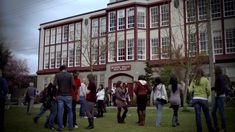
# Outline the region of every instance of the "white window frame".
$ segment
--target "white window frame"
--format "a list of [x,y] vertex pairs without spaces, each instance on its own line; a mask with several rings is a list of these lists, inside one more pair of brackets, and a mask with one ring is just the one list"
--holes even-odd
[[99,64],[105,64],[106,62],[106,45],[100,45],[99,48],[99,55],[100,53],[99,58]]
[[117,14],[118,13],[117,17],[118,16],[117,22],[118,24],[118,30],[124,30],[125,28],[125,10],[118,10]]
[[196,33],[190,33],[188,36],[188,52],[190,57],[192,57],[196,55],[197,51],[197,44],[196,37]]
[[215,55],[219,55],[223,54],[223,47],[222,38],[222,34],[220,30],[218,31],[213,31],[213,37],[214,49],[214,53]]
[[92,19],[92,33],[91,31],[92,37],[98,37],[98,19],[96,18],[97,19]]
[[150,46],[151,60],[158,60],[159,58],[159,50],[158,52],[159,46],[159,42],[158,38],[152,38],[150,42],[151,43]]
[[69,43],[69,44],[68,48],[69,46],[68,54],[68,60],[69,58],[68,63],[68,67],[73,67],[74,65],[74,43]]
[[190,0],[192,1],[186,1],[186,5],[187,7],[186,11],[187,15],[187,22],[192,22],[196,21],[196,5],[195,0]]
[[50,68],[55,68],[55,51],[54,46],[52,47],[50,47]]
[[161,37],[161,59],[169,59],[170,55],[169,57],[170,43],[169,37]]
[[98,64],[98,51],[99,53],[98,40],[97,39],[93,39],[92,42],[91,54],[91,58],[92,60],[91,64],[96,65]]
[[56,43],[61,43],[61,34],[62,36],[61,32],[61,30],[62,32],[61,27],[57,27],[56,30]]
[[45,32],[45,45],[49,45],[50,39],[50,29],[46,29]]
[[138,28],[146,28],[146,8],[142,7],[137,7],[137,22]]
[[74,24],[70,24],[69,27],[69,41],[74,41]]
[[169,5],[167,4],[163,4],[165,5],[161,5],[160,8],[161,12],[160,10],[161,15],[160,13],[161,19],[161,26],[168,26],[169,24],[169,14],[170,16],[169,11]]
[[60,65],[64,65],[67,66],[68,62],[67,58],[67,54],[68,50],[67,51],[67,46],[61,46],[63,47],[62,50],[61,62],[62,64]]
[[111,11],[113,12],[109,12],[109,32],[112,32],[116,30],[116,11]]
[[100,36],[105,36],[106,34],[106,17],[102,17],[104,18],[100,18],[100,28],[99,33],[100,31]]
[[55,30],[56,32],[55,28],[51,28],[50,42],[50,44],[55,44],[55,32],[56,34]]
[[204,32],[200,32],[199,35],[199,54],[204,54],[208,55],[208,40],[207,33],[205,30]]
[[124,61],[125,59],[125,41],[123,40],[119,40],[117,46],[117,61]]
[[207,4],[206,0],[199,0],[198,3],[198,16],[199,18],[197,19],[201,20],[205,20],[207,17],[206,13],[207,15],[207,7],[206,9]]
[[77,22],[79,23],[75,23],[75,40],[81,40],[81,22]]
[[212,18],[217,18],[221,17],[221,5],[220,1],[222,0],[211,0],[211,12]]
[[234,16],[235,14],[235,1],[233,0],[224,0],[224,15],[225,17]]
[[126,19],[127,17],[126,22],[127,23],[126,26],[127,29],[134,28],[135,24],[135,8],[133,7],[129,8],[128,7],[126,12],[127,14],[126,17],[127,15]]
[[81,47],[80,42],[75,42],[75,66],[80,66],[81,62]]
[[49,51],[46,51],[44,55],[44,69],[49,69]]
[[137,48],[137,59],[140,60],[146,60],[146,39],[142,38],[141,38],[138,39]]
[[112,42],[109,42],[108,48],[109,46],[108,51],[108,62],[115,62],[115,56],[116,58],[115,53],[115,41],[110,41]]
[[159,17],[158,12],[159,12],[158,8],[160,7],[156,6],[155,7],[151,7],[150,10],[150,26],[151,28],[155,28],[158,27]]
[[68,37],[69,33],[68,34],[69,30],[69,26],[68,25],[64,25],[63,27],[63,31],[62,38],[63,42],[67,42],[68,40],[68,39],[69,35]]
[[225,44],[226,47],[226,51],[225,49],[226,53],[227,54],[231,54],[235,53],[235,28],[229,28],[231,29],[226,29],[225,34],[226,46]]
[[56,68],[59,68],[61,64],[61,45],[56,45],[56,61],[55,59],[56,63],[55,61]]
[[126,47],[127,45],[126,51],[127,49],[126,54],[127,52],[126,56],[127,54],[126,60],[134,60],[134,40],[132,37],[131,39],[127,39],[127,44]]

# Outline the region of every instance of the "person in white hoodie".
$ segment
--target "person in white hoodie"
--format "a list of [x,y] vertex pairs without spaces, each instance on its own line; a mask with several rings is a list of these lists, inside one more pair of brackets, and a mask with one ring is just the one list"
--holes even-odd
[[145,114],[147,102],[148,100],[148,96],[151,92],[151,91],[147,82],[144,75],[140,75],[138,78],[138,82],[137,80],[134,90],[135,95],[136,93],[137,101],[137,108],[138,120],[139,126],[144,126],[145,122],[145,118],[146,112]]
[[97,107],[98,113],[96,117],[103,117],[103,109],[105,108],[103,108],[105,92],[103,84],[100,84],[100,86],[96,95],[97,97],[97,103],[98,109]]
[[157,111],[156,112],[157,117],[156,115],[156,127],[160,127],[161,119],[161,117],[163,109],[164,102],[161,102],[161,100],[165,100],[167,103],[168,97],[167,99],[167,94],[165,86],[162,82],[160,78],[161,77],[157,77],[155,80],[155,85],[152,91],[152,101],[156,107]]

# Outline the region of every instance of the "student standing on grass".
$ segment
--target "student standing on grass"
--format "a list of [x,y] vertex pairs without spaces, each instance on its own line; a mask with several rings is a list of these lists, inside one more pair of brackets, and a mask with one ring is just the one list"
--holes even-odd
[[88,118],[88,121],[89,125],[85,128],[89,129],[93,129],[94,127],[94,115],[93,111],[96,101],[96,91],[97,87],[96,87],[94,75],[90,74],[87,75],[88,83],[87,91],[86,100],[86,114]]
[[25,97],[27,105],[27,114],[31,114],[31,113],[34,103],[36,95],[36,87],[35,89],[34,84],[35,83],[31,82],[30,81],[29,86],[26,90]]
[[206,121],[207,127],[209,132],[214,132],[214,128],[212,126],[211,119],[209,111],[208,98],[210,96],[211,92],[210,84],[209,80],[205,77],[203,72],[202,69],[198,68],[196,72],[195,76],[191,82],[189,88],[189,93],[193,93],[193,98],[192,102],[194,106],[195,112],[196,122],[197,128],[197,132],[202,132],[201,114],[201,108],[203,111],[204,115],[206,119]]
[[225,79],[223,73],[222,75],[222,71],[221,67],[217,66],[215,68],[215,87],[213,89],[215,92],[215,99],[214,99],[215,101],[213,105],[212,114],[214,125],[216,129],[216,131],[219,131],[217,116],[216,113],[217,115],[217,109],[219,109],[219,111],[221,122],[221,128],[223,132],[226,131],[225,117],[224,110],[224,102],[226,95],[225,96],[226,88]]
[[145,120],[146,112],[145,114],[148,99],[148,95],[152,92],[151,91],[148,84],[145,79],[145,76],[144,75],[140,75],[138,78],[138,82],[137,80],[134,90],[135,95],[136,93],[137,99],[137,110],[139,126],[144,126],[145,122]]
[[8,91],[8,87],[7,82],[5,78],[4,79],[2,75],[2,71],[0,68],[0,130],[1,132],[5,132],[4,118],[5,110],[5,104],[6,98]]
[[168,87],[170,91],[170,98],[169,96],[170,108],[174,109],[173,110],[172,125],[172,127],[175,127],[179,125],[178,116],[178,111],[181,101],[180,96],[180,92],[182,88],[180,84],[178,84],[177,77],[174,75],[172,75],[170,79],[169,85]]
[[[115,97],[116,95],[116,101],[117,111],[118,109],[117,114],[117,119],[118,123],[125,123],[126,113],[127,115],[128,110],[128,106],[126,98],[126,96],[125,96],[127,91],[126,90],[126,89],[122,87],[122,82],[120,81],[119,80],[116,84]],[[124,111],[121,117],[121,112],[123,108],[124,110]]]
[[104,104],[104,100],[105,92],[103,84],[100,84],[100,88],[99,86],[98,90],[96,94],[97,98],[97,106],[98,108],[97,107],[98,112],[96,117],[103,117]]
[[74,80],[72,74],[68,73],[66,69],[67,69],[65,65],[63,65],[59,67],[60,71],[60,72],[55,75],[54,84],[56,87],[57,85],[58,91],[57,101],[58,103],[58,112],[57,116],[58,122],[58,131],[62,131],[63,127],[63,116],[64,108],[65,106],[68,112],[68,127],[69,131],[72,131],[73,129],[73,121],[72,104],[72,97],[71,95],[72,91],[72,87],[75,86]]
[[87,85],[86,87],[87,82],[86,84],[86,79],[82,79],[82,81],[81,85],[79,89],[80,93],[79,91],[80,95],[80,98],[79,96],[80,99],[79,98],[80,105],[79,115],[81,118],[85,118],[86,116],[85,109],[86,111],[85,105],[86,99]]
[[162,82],[160,78],[161,77],[157,77],[155,80],[155,85],[152,91],[152,101],[156,107],[156,127],[160,127],[161,123],[161,118],[163,110],[163,105],[165,105],[161,102],[157,100],[160,99],[165,99],[166,101],[168,100],[165,86]]

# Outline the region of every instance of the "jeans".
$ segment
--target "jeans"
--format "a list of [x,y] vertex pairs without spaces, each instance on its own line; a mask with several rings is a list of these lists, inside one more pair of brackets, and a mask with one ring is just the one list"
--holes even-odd
[[161,119],[161,117],[163,109],[163,105],[158,101],[157,100],[155,106],[156,104],[156,116],[157,114],[156,119],[156,126],[159,127],[160,127]]
[[5,106],[5,98],[0,98],[0,130],[1,132],[5,132],[5,127],[4,120]]
[[48,108],[46,108],[42,103],[41,109],[40,107],[40,111],[35,117],[37,120],[46,112]]
[[58,114],[57,118],[58,122],[58,130],[61,131],[63,127],[63,120],[64,104],[68,112],[68,128],[71,129],[73,128],[73,120],[72,105],[72,97],[70,96],[58,96]]
[[72,105],[73,119],[73,128],[76,124],[77,126],[76,119],[76,106],[77,102],[76,101],[72,101]]
[[194,108],[195,110],[196,122],[197,128],[197,132],[202,132],[201,114],[201,109],[202,109],[206,120],[207,126],[209,132],[214,132],[214,128],[212,126],[211,120],[210,116],[209,109],[208,101],[206,100],[197,99],[193,99]]
[[29,98],[31,99],[27,101],[29,102],[26,103],[28,103],[27,108],[27,113],[31,113],[34,103],[34,98]]
[[80,117],[86,116],[85,109],[86,111],[85,104],[86,100],[85,102],[85,96],[80,96],[80,101],[79,99],[80,103],[80,114],[79,112]]
[[45,125],[46,126],[50,128],[54,127],[53,126],[54,121],[57,114],[57,102],[55,101],[51,101],[51,105],[49,117],[47,119]]
[[215,128],[218,129],[218,124],[217,117],[216,113],[217,115],[217,108],[219,109],[219,113],[221,118],[221,121],[222,129],[225,129],[226,127],[225,121],[224,108],[224,97],[215,97],[215,101],[213,105],[212,111],[212,115]]

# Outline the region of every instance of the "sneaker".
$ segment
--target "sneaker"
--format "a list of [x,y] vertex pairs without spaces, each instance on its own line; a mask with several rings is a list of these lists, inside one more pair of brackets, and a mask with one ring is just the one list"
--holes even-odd
[[74,125],[74,128],[78,128],[78,125]]

